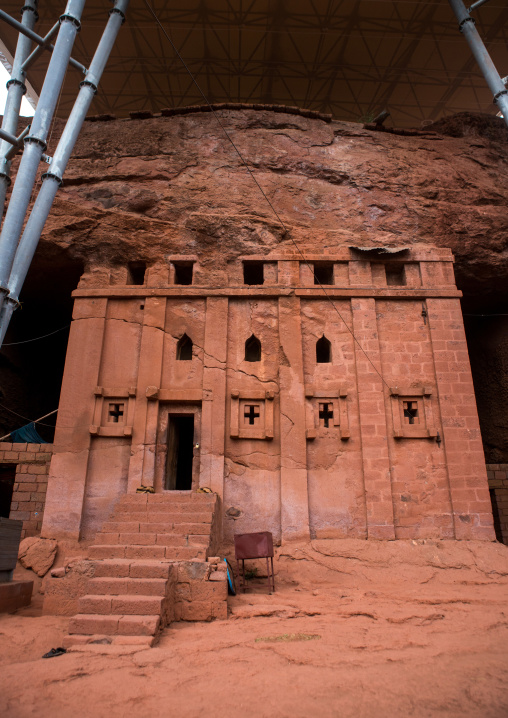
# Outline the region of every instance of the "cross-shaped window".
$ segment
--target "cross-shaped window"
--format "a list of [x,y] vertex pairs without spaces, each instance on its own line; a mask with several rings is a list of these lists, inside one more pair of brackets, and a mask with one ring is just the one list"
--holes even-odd
[[418,402],[414,401],[403,401],[403,412],[405,423],[411,424],[415,424],[415,419],[418,418]]
[[109,403],[108,420],[114,423],[119,423],[122,418],[124,414],[124,403]]
[[259,405],[245,405],[244,409],[244,413],[245,423],[250,425],[254,425],[256,419],[260,417],[259,409]]
[[328,429],[330,420],[333,419],[333,405],[328,403],[319,403],[319,418],[321,423],[321,419],[323,423],[322,425]]

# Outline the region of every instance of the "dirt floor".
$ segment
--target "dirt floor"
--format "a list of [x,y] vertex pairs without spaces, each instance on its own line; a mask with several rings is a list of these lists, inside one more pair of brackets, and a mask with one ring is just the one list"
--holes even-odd
[[270,596],[259,586],[242,596],[230,598],[231,619],[212,623],[178,623],[165,630],[158,646],[151,649],[103,646],[75,649],[62,656],[43,660],[42,653],[61,644],[68,619],[42,616],[37,605],[0,618],[0,714],[10,718],[43,717],[204,716],[220,716],[382,718],[386,716],[505,718],[508,714],[508,547],[495,543],[419,541],[378,542],[325,540],[279,548],[276,564],[276,593]]

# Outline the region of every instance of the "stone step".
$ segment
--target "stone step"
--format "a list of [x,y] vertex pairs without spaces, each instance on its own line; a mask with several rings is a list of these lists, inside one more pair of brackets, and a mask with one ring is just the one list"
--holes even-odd
[[160,615],[165,598],[160,596],[146,595],[96,595],[90,594],[80,598],[78,604],[78,609],[80,614],[113,615]]
[[92,634],[88,635],[72,634],[63,637],[62,642],[63,647],[76,651],[84,651],[102,653],[108,653],[111,646],[114,648],[120,646],[139,646],[140,648],[149,648],[154,646],[157,642],[158,636],[143,636],[113,635],[107,636],[103,634]]
[[95,562],[95,578],[128,578],[147,579],[151,578],[158,579],[168,579],[171,569],[171,563],[153,560],[139,561],[128,559],[105,559]]
[[89,580],[87,586],[87,590],[88,594],[97,595],[136,595],[155,596],[160,597],[165,595],[166,589],[166,579],[160,578],[150,578],[146,579],[107,577],[96,577]]
[[117,516],[121,516],[138,514],[145,515],[151,515],[158,514],[162,517],[175,514],[177,516],[184,515],[203,514],[207,516],[212,516],[214,507],[206,505],[166,505],[162,504],[144,505],[127,504],[127,505],[116,506],[113,514]]
[[107,544],[97,544],[89,547],[88,552],[88,558],[93,560],[100,559],[161,559],[159,560],[168,559],[173,561],[184,560],[205,560],[206,556],[206,548],[199,546],[193,546],[179,547],[160,545],[135,545]]
[[179,512],[169,511],[165,513],[150,511],[145,512],[135,511],[126,511],[112,514],[106,523],[108,524],[113,523],[130,524],[134,525],[159,523],[163,524],[184,523],[200,523],[211,524],[213,515],[212,512]]
[[195,536],[209,536],[210,530],[206,524],[181,524],[180,526],[170,527],[165,527],[165,532],[142,532],[108,533],[101,530],[96,536],[96,541],[101,544],[108,544],[113,545],[117,544],[130,545],[154,545],[161,544],[165,545],[184,546],[187,544],[185,537],[190,535]]
[[102,527],[101,532],[106,533],[166,533],[175,529],[179,530],[180,525],[201,524],[206,527],[205,531],[210,531],[211,517],[210,520],[202,520],[193,514],[191,517],[168,521],[163,520],[159,517],[152,517],[148,516],[144,517],[142,521],[136,520],[132,520],[131,517],[125,519],[116,517],[112,520],[105,522]]
[[69,633],[73,634],[92,635],[96,634],[107,635],[142,636],[154,636],[159,629],[160,623],[160,615],[136,615],[112,614],[106,615],[82,614],[78,614],[70,619],[69,628]]
[[169,493],[158,494],[127,494],[121,497],[117,503],[117,507],[131,505],[141,506],[146,505],[152,506],[156,504],[163,505],[183,506],[202,505],[214,505],[217,499],[215,495],[198,494],[176,495]]
[[105,533],[101,531],[96,536],[96,540],[103,544],[115,545],[120,544],[126,546],[154,546],[159,545],[168,546],[179,546],[183,547],[189,545],[185,535],[174,533],[163,533],[159,534],[153,533]]

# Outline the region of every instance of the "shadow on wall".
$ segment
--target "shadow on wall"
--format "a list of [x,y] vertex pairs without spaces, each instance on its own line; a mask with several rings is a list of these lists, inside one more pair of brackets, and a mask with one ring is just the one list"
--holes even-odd
[[[21,307],[14,314],[0,354],[0,405],[0,436],[21,427],[28,422],[56,409],[58,405],[70,324],[72,316],[72,301],[71,292],[76,288],[83,269],[82,262],[65,257],[40,258],[36,256],[26,280],[20,299]],[[36,427],[40,436],[47,442],[53,441],[55,414]],[[27,341],[56,331],[61,330],[37,341]]]
[[503,309],[499,309],[499,316],[494,313],[474,316],[473,310],[464,314],[464,322],[474,384],[485,456],[487,463],[508,463],[508,312],[503,316]]

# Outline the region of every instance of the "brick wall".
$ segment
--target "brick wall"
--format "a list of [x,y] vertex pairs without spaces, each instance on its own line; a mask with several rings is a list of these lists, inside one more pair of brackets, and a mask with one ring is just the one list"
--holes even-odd
[[493,504],[495,526],[497,539],[508,546],[508,464],[487,464],[487,471],[489,487]]
[[41,531],[47,488],[49,468],[53,448],[52,444],[8,443],[0,442],[0,464],[16,464],[16,475],[9,518],[23,521],[22,538],[39,535]]

